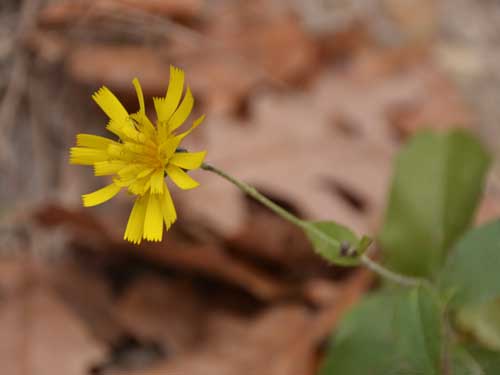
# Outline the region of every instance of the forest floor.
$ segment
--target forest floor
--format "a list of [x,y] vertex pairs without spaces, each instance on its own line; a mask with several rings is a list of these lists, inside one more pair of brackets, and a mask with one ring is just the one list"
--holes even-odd
[[[82,209],[79,197],[102,183],[89,169],[68,165],[68,150],[78,132],[104,133],[105,119],[89,95],[103,84],[111,88],[134,111],[137,106],[131,78],[138,76],[147,98],[165,93],[170,63],[183,68],[196,100],[195,111],[208,117],[186,146],[193,150],[208,150],[207,160],[255,186],[301,217],[318,220],[332,219],[374,237],[382,221],[395,153],[412,134],[427,127],[444,131],[457,126],[477,133],[496,155],[499,148],[500,90],[499,3],[460,0],[252,1],[216,0],[67,0],[61,1],[11,0],[0,5],[0,316],[0,366],[4,374],[185,375],[313,375],[321,361],[322,347],[344,312],[377,284],[373,275],[365,269],[344,269],[326,264],[314,254],[303,234],[223,181],[201,170],[192,174],[202,185],[189,192],[173,190],[180,217],[162,243],[133,246],[121,240],[132,201],[126,194],[99,208]],[[500,215],[500,177],[495,165],[476,221],[481,222]]]

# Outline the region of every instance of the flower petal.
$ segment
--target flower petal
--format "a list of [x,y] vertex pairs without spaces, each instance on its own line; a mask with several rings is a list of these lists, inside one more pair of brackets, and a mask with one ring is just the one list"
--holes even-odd
[[163,233],[163,215],[161,210],[161,206],[159,196],[155,194],[148,194],[149,196],[146,213],[145,216],[143,232],[143,236],[146,240],[155,241],[161,241]]
[[176,221],[177,217],[176,210],[171,196],[168,188],[165,184],[164,192],[161,196],[161,208],[163,216],[164,221],[167,229],[168,230],[172,224]]
[[157,114],[158,121],[167,123],[168,121],[178,106],[182,95],[184,83],[184,73],[181,69],[171,66],[170,67],[170,76],[168,89],[165,98],[154,98],[154,103]]
[[117,173],[126,166],[125,162],[124,161],[116,160],[110,160],[108,161],[104,161],[96,162],[94,165],[94,172],[95,176],[101,176],[112,175]]
[[150,178],[139,178],[130,182],[130,184],[128,187],[128,191],[133,194],[136,195],[142,195],[146,193],[150,187],[151,182]]
[[145,132],[146,135],[150,138],[154,137],[155,132],[155,128],[154,126],[147,116],[147,115],[139,112],[137,113],[131,114],[130,117],[135,123],[138,129]]
[[103,87],[93,94],[92,97],[94,100],[110,119],[119,123],[126,120],[128,116],[128,112],[126,110],[120,102],[116,97],[107,87],[103,86]]
[[154,168],[150,167],[146,167],[142,169],[141,172],[138,173],[137,178],[139,179],[147,177],[150,174],[154,171]]
[[154,133],[155,130],[153,125],[149,119],[146,114],[144,97],[142,89],[138,79],[134,77],[133,84],[135,88],[139,103],[139,110],[137,113],[129,115],[131,116],[129,117],[135,121],[139,129],[144,131],[151,137]]
[[109,157],[106,150],[89,148],[77,147],[72,147],[70,150],[70,164],[87,165],[93,165],[94,163],[107,160]]
[[78,134],[76,144],[77,142],[77,146],[98,149],[106,149],[109,144],[114,143],[114,141],[108,138],[100,136],[89,134]]
[[123,133],[125,136],[125,138],[122,137],[123,141],[128,139],[134,142],[141,143],[145,142],[146,138],[145,135],[138,131],[133,124],[134,124],[130,118],[129,122],[120,129]]
[[191,177],[185,172],[180,168],[171,164],[167,164],[166,171],[168,175],[176,185],[180,188],[185,190],[192,189],[200,185],[199,183]]
[[126,149],[123,143],[117,143],[115,144],[110,144],[106,150],[111,159],[112,158],[118,159],[132,163],[137,159],[137,156]]
[[168,122],[169,130],[171,132],[181,126],[186,120],[189,116],[191,112],[194,105],[194,99],[191,92],[190,88],[188,87],[185,95],[180,105]]
[[205,118],[205,115],[203,115],[201,116],[193,122],[191,128],[184,132],[177,135],[176,134],[176,138],[179,138],[180,142],[181,141],[194,130],[202,123]]
[[82,195],[83,205],[87,207],[95,206],[103,203],[109,200],[115,196],[122,188],[117,185],[113,183],[98,190],[88,194]]
[[120,123],[111,119],[106,126],[106,129],[120,138],[125,138],[125,136],[122,130],[123,125]]
[[120,170],[119,169],[118,175],[123,179],[132,179],[136,177],[144,168],[144,166],[140,164],[127,164],[125,167]]
[[207,152],[203,151],[201,152],[192,152],[194,153],[186,152],[180,152],[176,153],[170,158],[169,163],[185,169],[190,170],[195,169],[200,167],[204,160]]
[[145,114],[145,105],[143,91],[138,79],[136,78],[134,78],[132,82],[136,91],[136,92],[138,99],[140,108],[139,111],[140,114]]
[[140,244],[143,236],[143,230],[144,226],[145,218],[149,195],[146,195],[137,197],[130,215],[129,218],[124,236],[124,239],[136,244]]
[[164,185],[164,173],[163,169],[160,169],[155,171],[151,177],[151,193],[154,194],[161,194],[163,193]]
[[159,151],[164,154],[166,159],[168,159],[173,155],[180,144],[182,140],[182,139],[177,136],[170,136],[165,142],[161,144]]

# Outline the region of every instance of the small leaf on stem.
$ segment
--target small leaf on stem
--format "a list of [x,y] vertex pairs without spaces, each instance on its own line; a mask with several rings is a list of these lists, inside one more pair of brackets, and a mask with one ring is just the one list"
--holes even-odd
[[364,236],[360,239],[349,229],[332,221],[323,221],[319,222],[305,222],[304,229],[314,248],[317,253],[330,262],[340,265],[347,266],[355,266],[360,264],[359,256],[363,255],[372,241],[369,237]]

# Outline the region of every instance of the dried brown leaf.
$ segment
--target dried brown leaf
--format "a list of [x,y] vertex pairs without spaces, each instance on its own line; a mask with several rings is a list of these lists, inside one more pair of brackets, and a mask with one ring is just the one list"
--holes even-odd
[[11,299],[8,304],[3,303],[0,309],[0,328],[2,332],[2,339],[0,343],[0,361],[3,373],[11,375],[31,374],[50,375],[61,373],[69,375],[86,375],[93,364],[104,356],[103,348],[89,333],[82,323],[51,291],[43,287],[36,287],[25,294]]
[[195,272],[221,280],[237,286],[264,300],[272,299],[289,293],[287,286],[280,281],[268,276],[257,268],[233,258],[220,246],[210,244],[202,245],[185,244],[175,238],[175,231],[169,231],[167,240],[162,243],[142,243],[139,253],[136,247],[124,241],[116,229],[110,232],[106,230],[102,223],[87,212],[79,211],[72,211],[59,207],[50,206],[39,210],[36,215],[41,226],[49,226],[64,225],[69,230],[75,244],[82,245],[99,252],[105,251],[111,254],[122,255],[135,253],[154,262],[174,267],[184,271]]
[[190,19],[199,15],[203,5],[203,0],[99,0],[69,0],[50,3],[39,13],[39,22],[43,27],[53,27],[71,26],[85,18],[89,22],[101,21],[106,18],[113,19],[113,15],[118,12],[140,11],[162,16],[167,17],[173,17],[183,19]]
[[146,276],[136,281],[119,300],[116,309],[118,318],[128,330],[144,341],[155,341],[161,343],[167,350],[179,355],[193,349],[197,345],[206,322],[206,308],[189,283],[181,281],[169,281],[151,276]]

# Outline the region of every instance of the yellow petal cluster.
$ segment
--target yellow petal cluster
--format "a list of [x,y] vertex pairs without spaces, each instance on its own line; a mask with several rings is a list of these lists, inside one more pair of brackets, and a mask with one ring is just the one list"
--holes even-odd
[[142,240],[162,241],[164,226],[168,230],[178,216],[165,180],[166,175],[181,189],[191,189],[200,185],[186,171],[200,168],[207,152],[186,152],[179,149],[180,142],[203,121],[204,115],[197,119],[188,130],[182,132],[176,131],[187,120],[194,106],[194,99],[188,86],[184,94],[184,72],[180,69],[171,66],[169,86],[165,96],[153,99],[158,121],[154,125],[146,115],[143,92],[138,80],[133,80],[139,103],[139,111],[131,115],[108,88],[102,87],[93,96],[94,100],[110,119],[105,128],[116,136],[115,140],[91,134],[78,134],[76,140],[77,146],[70,149],[70,164],[92,165],[96,176],[112,176],[112,183],[96,191],[82,196],[83,206],[88,207],[98,205],[111,199],[123,189],[136,196],[135,202],[123,238],[138,245]]

